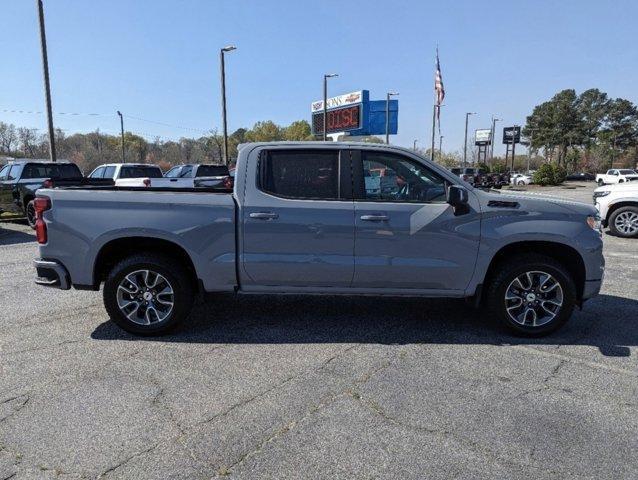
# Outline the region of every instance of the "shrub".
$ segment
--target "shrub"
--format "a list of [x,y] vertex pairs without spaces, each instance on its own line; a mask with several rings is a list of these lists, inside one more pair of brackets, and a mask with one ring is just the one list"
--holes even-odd
[[566,172],[564,168],[560,166],[552,164],[542,164],[536,171],[533,176],[533,180],[536,184],[544,186],[549,185],[557,185],[563,182],[566,176]]

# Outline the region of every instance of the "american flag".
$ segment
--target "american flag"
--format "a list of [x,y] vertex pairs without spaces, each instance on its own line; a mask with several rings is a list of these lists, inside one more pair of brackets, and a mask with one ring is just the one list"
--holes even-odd
[[437,47],[436,56],[436,64],[435,83],[435,87],[437,107],[439,107],[442,105],[445,95],[445,91],[443,83],[439,58],[438,49]]

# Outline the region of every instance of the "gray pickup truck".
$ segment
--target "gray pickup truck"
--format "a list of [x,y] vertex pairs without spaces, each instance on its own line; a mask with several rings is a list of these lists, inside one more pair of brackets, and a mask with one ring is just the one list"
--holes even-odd
[[[54,287],[98,290],[103,283],[104,305],[112,320],[125,330],[140,335],[163,334],[186,320],[196,294],[214,292],[274,294],[375,295],[469,298],[477,305],[484,303],[503,324],[522,335],[542,335],[566,323],[575,306],[599,293],[604,272],[600,226],[596,210],[590,205],[537,196],[520,196],[474,189],[458,177],[409,150],[381,145],[321,142],[244,143],[239,150],[234,190],[100,187],[40,189],[36,200],[37,228],[40,256],[35,262],[37,283]],[[394,180],[383,188],[375,188],[371,172]]]

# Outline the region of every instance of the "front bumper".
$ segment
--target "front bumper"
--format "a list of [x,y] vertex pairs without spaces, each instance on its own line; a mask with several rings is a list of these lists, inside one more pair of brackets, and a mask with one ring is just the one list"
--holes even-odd
[[57,261],[37,259],[33,261],[37,274],[35,281],[36,284],[66,290],[70,289],[71,285],[69,275],[65,267]]

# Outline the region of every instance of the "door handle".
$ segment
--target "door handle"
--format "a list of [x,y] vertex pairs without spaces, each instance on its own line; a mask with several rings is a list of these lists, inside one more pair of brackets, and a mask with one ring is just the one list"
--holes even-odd
[[359,218],[364,221],[384,221],[389,220],[389,217],[386,215],[363,215]]
[[259,219],[265,220],[276,219],[278,218],[278,214],[271,212],[256,212],[248,214],[250,218]]

